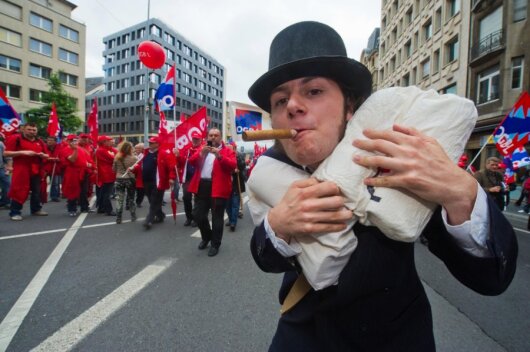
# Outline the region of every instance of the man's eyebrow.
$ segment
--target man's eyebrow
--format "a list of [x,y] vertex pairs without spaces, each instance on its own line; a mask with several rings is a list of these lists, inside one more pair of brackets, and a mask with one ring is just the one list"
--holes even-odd
[[[271,95],[277,92],[283,92],[287,90],[287,87],[283,84],[275,88],[271,91]],[[301,82],[302,84],[306,84],[315,79],[320,78],[316,76],[310,76],[308,77],[304,77]]]

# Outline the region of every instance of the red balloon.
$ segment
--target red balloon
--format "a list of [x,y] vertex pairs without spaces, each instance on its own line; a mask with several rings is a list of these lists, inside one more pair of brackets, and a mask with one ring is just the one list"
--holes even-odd
[[151,41],[144,41],[139,44],[138,49],[138,56],[141,62],[147,67],[152,69],[156,69],[160,68],[164,65],[166,58],[164,50],[162,46],[155,42]]

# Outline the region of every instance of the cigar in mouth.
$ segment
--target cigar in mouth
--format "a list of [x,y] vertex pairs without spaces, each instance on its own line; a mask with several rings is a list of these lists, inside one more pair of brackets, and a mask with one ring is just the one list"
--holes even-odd
[[272,129],[270,130],[246,131],[243,132],[242,137],[244,141],[256,141],[265,140],[284,139],[288,139],[293,138],[297,134],[296,130],[292,129]]

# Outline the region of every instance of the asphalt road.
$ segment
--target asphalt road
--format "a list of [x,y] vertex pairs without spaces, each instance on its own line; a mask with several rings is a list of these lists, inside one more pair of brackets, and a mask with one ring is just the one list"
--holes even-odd
[[[6,209],[0,212],[0,235],[0,351],[62,351],[266,351],[273,335],[279,314],[277,292],[282,276],[262,273],[253,262],[248,248],[252,227],[251,220],[247,210],[235,233],[226,229],[219,254],[212,258],[196,248],[200,240],[196,228],[183,227],[184,215],[178,214],[176,226],[170,216],[161,224],[157,224],[149,231],[142,230],[141,221],[116,225],[113,218],[95,214],[82,215],[76,219],[68,217],[64,202],[47,204],[48,217],[26,216],[23,222],[8,221]],[[456,282],[441,263],[420,244],[416,244],[417,266],[433,306],[438,351],[530,351],[529,258],[529,232],[518,232],[520,248],[519,265],[515,280],[507,292],[498,297],[484,297],[474,293]],[[508,214],[516,227],[526,228],[526,217],[520,214]],[[139,210],[140,219],[147,213],[145,207]]]

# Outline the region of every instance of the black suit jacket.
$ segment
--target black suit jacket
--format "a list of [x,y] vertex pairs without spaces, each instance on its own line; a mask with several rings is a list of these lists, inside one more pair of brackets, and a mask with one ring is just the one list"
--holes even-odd
[[[435,351],[430,306],[414,265],[414,244],[391,240],[375,227],[369,227],[357,223],[353,230],[358,239],[358,246],[340,275],[339,284],[320,291],[311,290],[294,308],[281,317],[270,350],[277,351]],[[490,215],[490,235],[487,243],[494,256],[489,258],[475,257],[459,247],[445,228],[438,208],[423,233],[429,239],[429,250],[442,260],[457,279],[469,288],[486,295],[500,294],[506,289],[514,276],[518,248],[513,228],[492,201],[488,200]],[[266,236],[263,224],[255,228],[251,243],[251,252],[258,266],[265,272],[285,272],[279,295],[280,304],[284,300],[300,271],[297,262],[292,258],[286,258],[280,255]],[[268,155],[283,160],[287,157],[273,153]]]

